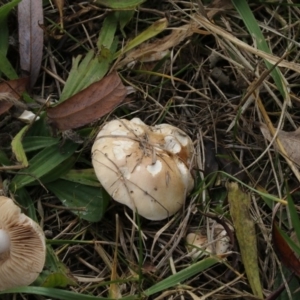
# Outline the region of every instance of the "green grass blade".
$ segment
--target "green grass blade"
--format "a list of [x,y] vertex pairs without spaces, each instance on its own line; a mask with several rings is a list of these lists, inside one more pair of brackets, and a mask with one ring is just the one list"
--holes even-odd
[[0,76],[2,71],[8,79],[16,79],[19,77],[18,76],[8,59],[6,57],[7,52],[9,44],[9,35],[7,23],[7,17],[11,10],[21,2],[21,0],[14,0],[7,3],[5,4],[0,7]]
[[68,173],[60,177],[62,179],[68,180],[69,181],[86,185],[91,186],[97,187],[101,187],[101,185],[95,174],[94,169],[90,169],[70,170]]
[[0,165],[5,166],[9,166],[11,163],[8,157],[4,151],[0,149]]
[[202,260],[193,264],[186,268],[173,275],[172,275],[156,284],[151,287],[144,292],[144,295],[149,296],[174,286],[190,278],[196,274],[201,272],[220,262],[220,261],[215,258],[210,257]]
[[101,51],[103,47],[109,50],[111,47],[114,40],[115,33],[117,28],[118,21],[115,14],[111,12],[105,19],[102,25],[102,26],[97,43],[97,48]]
[[25,210],[25,214],[35,221],[38,222],[37,216],[36,213],[36,209],[34,205],[34,203],[30,195],[25,188],[20,188],[22,189],[17,190],[14,196],[19,205]]
[[0,51],[0,72],[2,72],[5,76],[11,80],[19,78],[16,72],[9,61],[4,53]]
[[19,132],[13,139],[11,144],[12,148],[12,150],[18,162],[21,163],[22,166],[27,167],[28,165],[28,163],[26,155],[23,147],[22,140],[22,139],[28,128],[28,124],[27,126],[23,127]]
[[95,4],[100,5],[102,5],[109,8],[121,10],[126,10],[133,9],[137,6],[141,4],[147,0],[129,0],[125,1],[115,0],[94,0]]
[[54,145],[58,145],[59,144],[59,140],[58,138],[43,136],[29,136],[24,138],[22,142],[23,146],[25,152],[29,152],[43,149],[44,148]]
[[114,58],[117,58],[119,55],[124,54],[135,47],[136,47],[144,42],[157,35],[167,28],[168,22],[165,18],[158,20],[132,40],[122,49],[115,54]]
[[81,218],[88,221],[92,222],[96,222],[100,220],[103,216],[106,210],[108,204],[110,200],[110,197],[103,188],[98,188],[60,179],[45,186],[58,197],[65,206],[70,208],[73,212]]
[[[233,5],[240,15],[252,37],[254,38],[258,49],[270,54],[271,52],[267,43],[258,25],[257,21],[254,16],[246,0],[232,0]],[[275,82],[277,87],[284,99],[288,98],[288,93],[286,89],[285,84],[283,84],[284,80],[283,75],[277,67],[271,71],[271,75]],[[269,70],[274,66],[266,60],[264,60],[266,65]]]
[[2,20],[6,18],[12,9],[18,5],[21,1],[22,0],[11,0],[10,2],[5,4],[0,7],[0,20]]
[[13,179],[10,186],[12,190],[16,190],[29,184],[40,178],[48,173],[67,159],[75,152],[79,145],[70,141],[66,141],[63,146],[54,145],[46,148],[41,151],[36,155],[29,161],[29,166],[27,169],[19,171],[19,172]]
[[60,102],[64,101],[65,100],[75,94],[78,89],[78,85],[79,85],[82,78],[87,71],[89,63],[92,61],[94,55],[94,51],[90,50],[82,60],[82,55],[80,55],[73,59],[72,67],[69,75],[63,90],[60,98]]
[[[108,298],[89,295],[85,295],[83,294],[65,290],[53,288],[48,288],[40,287],[28,286],[26,287],[20,287],[0,292],[0,295],[8,294],[23,293],[39,295],[43,296],[48,297],[51,299],[70,300],[116,300],[114,299]],[[128,296],[130,297],[125,297],[119,300],[137,300],[138,298],[134,296]]]
[[107,72],[109,67],[110,59],[108,56],[107,58],[101,57],[94,57],[94,50],[90,50],[80,64],[81,56],[78,56],[73,62],[72,68],[61,95],[59,103],[69,98],[80,91],[87,87],[93,83],[103,78],[103,77]]
[[109,66],[112,60],[114,52],[116,51],[115,34],[117,28],[118,20],[115,15],[116,14],[110,13],[106,18],[103,23],[102,27],[97,44],[100,53],[96,56],[94,51],[92,50],[88,52],[84,59],[81,60],[82,56],[78,56],[73,62],[73,65],[60,98],[60,102],[64,101],[93,83],[103,78],[106,73],[108,72]]
[[135,13],[135,11],[133,10],[126,10],[122,11],[118,11],[114,12],[119,22],[120,29],[122,33],[123,37],[126,37],[126,33],[124,32],[124,28],[130,21],[133,17]]
[[7,23],[7,17],[10,12],[21,0],[14,0],[10,2],[5,4],[0,7],[0,51],[5,57],[7,52],[9,44],[9,33]]
[[72,155],[72,156],[68,158],[61,164],[57,166],[48,173],[41,177],[40,178],[40,182],[39,181],[35,181],[29,185],[39,185],[42,181],[42,184],[46,184],[57,180],[62,176],[69,172],[77,161],[77,155]]

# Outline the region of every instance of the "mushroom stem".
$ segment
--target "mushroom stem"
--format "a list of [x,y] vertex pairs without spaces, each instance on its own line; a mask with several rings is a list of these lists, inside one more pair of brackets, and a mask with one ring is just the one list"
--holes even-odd
[[9,236],[5,230],[1,229],[0,230],[0,254],[3,253],[7,252],[9,250],[10,246],[10,240]]

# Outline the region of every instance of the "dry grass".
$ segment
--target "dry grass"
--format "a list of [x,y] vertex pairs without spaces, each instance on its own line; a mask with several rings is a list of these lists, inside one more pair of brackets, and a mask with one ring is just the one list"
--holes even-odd
[[[114,298],[121,296],[140,295],[154,284],[187,267],[193,262],[186,248],[185,237],[188,232],[206,227],[208,223],[207,213],[231,223],[226,195],[225,181],[229,179],[223,172],[214,180],[203,182],[209,172],[223,171],[239,179],[246,185],[285,199],[287,185],[290,190],[298,188],[297,171],[297,162],[286,162],[264,138],[257,124],[271,121],[274,127],[280,127],[288,131],[299,127],[299,49],[299,29],[300,9],[289,1],[279,4],[254,2],[250,7],[271,50],[272,55],[257,51],[256,42],[245,27],[244,22],[229,1],[213,1],[203,9],[200,1],[146,1],[135,13],[133,18],[124,29],[126,36],[118,31],[119,41],[124,44],[154,22],[166,16],[169,23],[169,29],[146,43],[154,43],[190,23],[189,30],[170,50],[169,56],[158,61],[122,65],[118,70],[125,83],[135,88],[136,92],[129,95],[126,102],[109,116],[99,121],[95,127],[114,117],[140,118],[149,125],[168,123],[179,127],[191,136],[195,144],[195,167],[193,171],[198,184],[181,212],[165,221],[154,222],[133,216],[130,210],[112,201],[102,221],[94,224],[79,219],[71,213],[58,200],[41,190],[32,189],[33,197],[38,201],[45,231],[50,244],[59,258],[69,269],[78,284],[67,288],[78,293]],[[59,98],[63,84],[67,80],[73,57],[95,47],[101,25],[109,10],[82,1],[71,1],[64,9],[64,28],[67,33],[58,38],[60,32],[52,28],[49,21],[58,22],[58,10],[51,5],[45,6],[45,17],[49,34],[46,38],[42,72],[34,93],[39,98]],[[233,254],[227,257],[227,263],[214,266],[162,292],[151,295],[148,299],[254,299],[245,274],[238,248],[233,248]],[[277,215],[285,220],[286,208],[272,201],[269,207],[258,194],[252,193],[251,215],[256,224],[260,273],[265,297],[271,294],[288,276],[287,270],[283,270],[273,248],[271,238],[272,213],[279,208]],[[263,58],[273,63],[278,62],[290,96],[284,100],[266,67]],[[82,157],[90,159],[91,140],[86,142]]]

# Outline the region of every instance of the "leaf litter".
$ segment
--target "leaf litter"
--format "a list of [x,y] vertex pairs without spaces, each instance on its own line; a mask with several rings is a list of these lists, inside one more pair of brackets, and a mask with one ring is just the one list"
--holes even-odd
[[[88,293],[90,297],[109,296],[109,288],[115,296],[135,299],[184,298],[231,299],[235,298],[248,299],[267,297],[281,288],[283,275],[270,240],[273,211],[285,231],[292,229],[286,207],[284,181],[296,190],[297,181],[284,160],[265,151],[263,133],[252,124],[267,122],[264,114],[269,115],[271,121],[278,125],[278,110],[282,111],[287,137],[279,130],[278,137],[286,150],[284,154],[297,163],[295,150],[298,146],[290,141],[299,137],[291,132],[299,122],[296,110],[281,103],[280,87],[265,73],[266,69],[263,59],[278,64],[294,106],[300,102],[297,81],[299,71],[297,35],[292,29],[300,14],[296,5],[285,6],[268,2],[263,6],[251,3],[250,10],[266,38],[271,52],[258,50],[250,28],[243,27],[245,15],[234,9],[230,1],[213,1],[208,5],[193,1],[132,1],[127,3],[118,1],[92,3],[82,2],[63,7],[63,28],[60,9],[44,3],[43,12],[45,16],[44,34],[47,34],[47,51],[43,48],[43,67],[33,91],[45,102],[49,95],[56,100],[46,107],[33,102],[27,104],[35,114],[40,110],[40,120],[25,129],[13,130],[5,120],[7,113],[1,116],[1,137],[7,133],[23,146],[23,139],[35,144],[23,147],[29,166],[15,174],[1,174],[2,180],[12,180],[9,189],[29,192],[34,198],[29,203],[30,211],[38,209],[52,248],[60,261],[67,265],[77,282],[72,288],[82,298]],[[90,144],[95,133],[108,119],[138,116],[149,125],[167,123],[180,127],[192,137],[196,145],[194,173],[197,184],[194,193],[189,197],[183,210],[165,223],[150,223],[105,198],[90,171]],[[234,250],[234,255],[222,260],[210,257],[198,262],[193,261],[187,252],[184,242],[186,232],[209,227],[209,213],[238,228],[236,240],[240,247]],[[76,145],[67,140],[53,141],[53,134],[47,120],[51,121],[61,130],[72,129],[84,142]],[[7,73],[16,79],[16,74],[23,74],[10,49],[7,60],[16,70]],[[12,148],[0,148],[0,161],[13,160]],[[227,185],[228,197],[223,193],[229,178],[240,183],[233,192],[231,185]],[[251,99],[241,107],[245,91],[250,85]],[[59,286],[59,276],[47,281],[49,287]],[[254,243],[245,242],[238,232],[244,230]],[[126,84],[135,91],[126,102]],[[31,77],[39,68],[37,64],[28,68]],[[210,61],[211,53],[219,57],[212,68]],[[61,31],[56,39],[50,33],[55,29]],[[288,281],[284,289],[292,300]],[[216,180],[205,180],[211,173],[216,174]],[[255,189],[265,191],[262,199]],[[122,80],[110,69],[122,73]],[[54,290],[56,294],[63,298],[61,290]],[[280,206],[280,212],[274,211],[274,205]],[[216,186],[222,186],[222,192],[215,190]],[[115,12],[114,8],[130,10]],[[46,292],[35,288],[31,292]],[[106,79],[115,74],[115,79]],[[285,35],[277,28],[283,28]],[[290,19],[282,18],[289,14]]]
[[120,78],[116,72],[113,72],[99,81],[92,84],[88,87],[70,98],[54,107],[47,108],[47,115],[53,125],[58,129],[62,131],[69,129],[77,128],[90,123],[109,113],[121,103],[125,98],[127,91]]

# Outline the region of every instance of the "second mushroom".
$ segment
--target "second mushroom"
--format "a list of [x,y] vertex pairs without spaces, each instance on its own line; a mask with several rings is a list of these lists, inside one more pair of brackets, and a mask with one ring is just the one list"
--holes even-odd
[[193,152],[193,145],[190,137],[181,130],[173,126],[166,124],[148,126],[139,119],[135,118],[129,121],[125,119],[114,120],[106,124],[99,133],[92,148],[92,160],[95,172],[100,182],[113,199],[124,204],[144,217],[151,220],[161,220],[173,215],[184,205],[187,194],[193,189],[194,181],[190,171]]
[[44,266],[46,254],[46,250],[45,237],[42,229],[38,224],[21,212],[20,208],[14,204],[13,200],[4,196],[0,196],[0,291],[7,289],[31,284],[38,277]]

